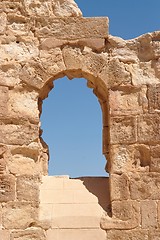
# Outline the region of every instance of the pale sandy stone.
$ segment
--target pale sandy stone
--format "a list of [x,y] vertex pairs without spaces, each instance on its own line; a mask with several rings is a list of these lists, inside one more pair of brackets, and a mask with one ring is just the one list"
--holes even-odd
[[122,91],[118,90],[114,91],[110,90],[109,93],[109,102],[111,115],[115,116],[124,115],[135,115],[139,114],[143,112],[142,103],[140,100],[140,95],[141,91],[140,89],[132,88],[127,88]]
[[127,145],[122,144],[118,145],[111,145],[110,148],[110,156],[109,165],[108,167],[110,172],[115,173],[120,173],[134,171],[149,172],[150,167],[151,163],[151,159],[150,146],[143,144],[135,144]]
[[61,72],[65,71],[66,69],[63,59],[62,52],[60,48],[57,48],[53,49],[49,50],[51,51],[41,50],[40,53],[40,57],[41,63],[46,71],[47,72],[51,75],[53,76],[56,75]]
[[78,240],[82,240],[80,239],[86,240],[90,239],[95,240],[106,240],[106,232],[100,229],[62,229],[60,230],[56,229],[52,229],[47,231],[47,240],[52,240],[54,238],[56,240],[64,239],[65,240],[69,240],[67,239],[73,240],[77,239]]
[[139,220],[137,217],[137,225],[140,224],[141,217],[140,216],[140,207],[138,202],[134,201],[127,201],[123,200],[121,201],[113,201],[112,204],[112,211],[113,217],[119,219],[123,221],[128,221],[126,220],[132,219],[133,215],[134,217],[135,212],[134,212],[136,208],[137,215],[139,215]]
[[3,240],[10,240],[10,232],[7,230],[0,230],[0,239]]
[[21,66],[21,65],[14,61],[12,63],[10,60],[8,64],[8,62],[4,62],[1,66],[0,64],[0,84],[3,86],[13,87],[20,83],[19,72],[20,72],[22,67]]
[[35,92],[25,91],[21,91],[18,89],[13,90],[9,91],[9,95],[8,108],[10,116],[15,117],[24,118],[24,117],[35,123],[39,121],[38,101],[38,93],[34,91]]
[[151,228],[157,228],[158,224],[157,219],[157,206],[156,201],[150,201],[152,200],[148,201],[147,200],[145,201],[141,201],[141,206],[142,222],[142,228],[146,229]]
[[30,142],[37,140],[39,136],[39,134],[38,130],[39,130],[37,125],[31,124],[25,125],[11,124],[7,124],[1,123],[0,128],[0,143],[9,144],[14,144],[12,145],[18,144],[20,145],[32,143]]
[[[51,17],[46,19],[45,17],[40,19],[42,20],[37,19],[38,25],[38,29],[36,26],[35,31],[36,36],[43,38],[46,37],[53,37],[61,39],[74,40],[78,39],[91,38],[107,38],[108,36],[108,18],[106,17],[92,18],[79,18],[75,17],[67,18],[55,18]],[[72,28],[70,27],[72,24]]]
[[125,117],[123,116],[121,117],[115,117],[111,118],[110,125],[110,143],[113,144],[120,144],[120,143],[124,144],[125,142],[130,143],[135,143],[137,140],[137,121],[136,117],[129,116]]
[[39,200],[39,188],[40,178],[39,180],[38,176],[30,176],[25,175],[17,177],[17,183],[16,187],[17,199],[20,201],[27,201],[38,202]]
[[129,239],[136,240],[148,240],[148,231],[142,230],[130,230],[126,231],[116,230],[111,230],[107,232],[107,238],[111,240],[114,240],[118,238],[118,240],[131,240]]
[[127,175],[125,174],[117,175],[119,174],[111,174],[110,186],[111,200],[111,201],[118,200],[126,200],[130,198],[129,187],[129,179]]
[[11,240],[27,240],[31,239],[36,240],[46,240],[45,233],[42,229],[34,228],[29,230],[25,230],[13,231],[11,234]]
[[7,23],[7,17],[6,13],[2,12],[1,14],[0,12],[0,34],[4,34],[5,32],[6,27]]
[[13,200],[14,202],[15,198],[15,177],[13,175],[7,174],[2,174],[4,175],[0,175],[0,202],[8,202]]
[[33,223],[36,222],[38,216],[37,207],[37,206],[32,203],[26,202],[10,202],[6,204],[5,204],[2,210],[2,220],[3,226],[7,229],[24,229],[28,227]]
[[134,200],[158,200],[160,199],[159,186],[159,181],[160,183],[159,177],[159,173],[134,173],[130,174],[130,188],[131,198]]

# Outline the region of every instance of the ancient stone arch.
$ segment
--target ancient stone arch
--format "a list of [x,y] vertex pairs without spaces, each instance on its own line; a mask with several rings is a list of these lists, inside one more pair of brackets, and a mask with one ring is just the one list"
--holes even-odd
[[[0,66],[0,180],[0,236],[2,240],[36,240],[87,239],[107,239],[111,240],[136,239],[154,240],[160,238],[159,224],[160,220],[160,198],[159,183],[160,161],[160,134],[159,130],[160,94],[160,32],[149,33],[128,41],[109,35],[108,30],[108,18],[83,18],[76,4],[70,0],[58,1],[54,0],[42,1],[16,0],[11,2],[7,1],[0,1],[0,41],[1,45]],[[89,87],[93,88],[102,108],[103,116],[103,151],[108,161],[106,168],[110,175],[109,179],[78,179],[74,181],[67,178],[56,178],[47,176],[48,157],[48,148],[41,138],[40,124],[39,119],[42,101],[53,87],[53,81],[65,75],[69,78],[82,77],[87,79]],[[65,208],[57,210],[58,204],[74,207],[75,214],[68,216]],[[90,213],[84,208],[85,215],[80,212],[86,203]],[[55,218],[56,210],[59,215]],[[57,198],[59,192],[62,196]],[[86,195],[82,198],[81,193]],[[65,196],[70,196],[66,200]],[[53,215],[49,215],[52,210]]]

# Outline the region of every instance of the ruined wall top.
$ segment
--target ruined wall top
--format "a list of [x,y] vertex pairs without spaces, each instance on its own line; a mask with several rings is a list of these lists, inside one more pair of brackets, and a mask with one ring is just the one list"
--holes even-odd
[[82,14],[76,3],[72,0],[26,0],[22,0],[4,1],[2,0],[0,3],[0,12],[15,14],[18,16],[27,16],[25,17],[32,16],[43,16],[62,17],[78,17],[82,16]]

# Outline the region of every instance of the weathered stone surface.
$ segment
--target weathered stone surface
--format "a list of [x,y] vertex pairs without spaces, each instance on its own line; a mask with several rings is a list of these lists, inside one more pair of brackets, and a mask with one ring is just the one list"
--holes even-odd
[[138,141],[141,143],[145,143],[149,142],[152,143],[156,143],[160,142],[160,130],[159,126],[160,120],[159,115],[155,114],[157,115],[145,115],[141,117],[138,118]]
[[126,145],[120,144],[122,145],[111,145],[110,148],[110,154],[109,167],[109,171],[112,173],[116,173],[120,174],[124,172],[134,171],[149,172],[151,161],[151,155],[150,146],[143,144],[138,144]]
[[154,229],[153,231],[152,229],[149,233],[149,240],[159,240],[160,236],[160,232],[158,229],[158,231]]
[[158,85],[150,85],[148,88],[148,92],[147,96],[148,94],[149,104],[149,112],[152,113],[160,112],[160,84],[156,84]]
[[20,201],[27,201],[38,202],[39,200],[39,182],[40,182],[39,178],[35,176],[35,177],[24,175],[26,176],[21,176],[17,177],[17,187],[16,185],[17,199]]
[[10,202],[6,204],[5,204],[2,210],[2,222],[3,226],[7,229],[25,229],[35,223],[37,219],[37,205],[27,202]]
[[126,85],[131,86],[131,77],[129,69],[128,71],[125,64],[121,62],[116,58],[111,58],[110,61],[106,62],[106,63],[102,70],[99,74],[98,76],[102,79],[108,88],[118,87],[118,86],[122,85]]
[[132,230],[126,231],[116,230],[112,230],[107,232],[107,238],[110,240],[132,240],[130,239],[135,240],[149,240],[148,235],[148,231],[142,230]]
[[0,102],[0,117],[5,116],[7,115],[8,111],[8,88],[6,87],[0,86],[0,97],[1,95]]
[[0,203],[0,232],[2,228],[2,205]]
[[[55,37],[61,39],[73,40],[77,39],[90,38],[107,38],[108,36],[108,19],[107,17],[91,18],[77,18],[74,17],[70,18],[62,18],[64,19],[58,18],[44,18],[38,19],[40,18],[34,19],[36,20],[35,31],[36,36],[43,38],[50,37]],[[85,28],[82,27],[85,26]]]
[[150,171],[153,172],[160,172],[160,145],[155,145],[157,146],[151,146],[151,156]]
[[11,240],[28,240],[26,239],[30,240],[28,239],[37,240],[46,240],[45,233],[42,229],[35,228],[35,229],[28,230],[18,231],[13,231],[11,234]]
[[23,118],[28,119],[32,122],[37,122],[39,121],[39,117],[38,104],[38,93],[36,92],[25,91],[18,89],[13,90],[9,91],[9,100],[8,104],[9,112],[10,116],[15,117]]
[[134,201],[127,201],[123,200],[121,201],[113,201],[112,204],[112,211],[113,217],[119,219],[123,221],[126,221],[133,218],[135,214],[135,210],[136,210],[136,214],[139,215],[139,220],[137,217],[137,227],[139,223],[140,225],[140,207],[138,202]]
[[151,228],[157,228],[158,224],[157,219],[157,205],[156,201],[153,201],[149,200],[151,201],[145,200],[147,201],[141,201],[141,206],[142,222],[142,228],[146,229]]
[[2,174],[4,175],[0,175],[0,202],[8,202],[14,200],[15,200],[15,177],[13,175],[7,174]]
[[[108,17],[92,18],[83,18],[77,4],[72,0],[2,0],[0,6],[0,136],[0,240],[53,240],[72,239],[99,240],[159,240],[160,214],[160,175],[160,130],[159,126],[160,98],[160,32],[149,33],[128,41],[108,35]],[[86,78],[88,87],[92,89],[101,105],[103,118],[102,148],[107,160],[107,168],[110,178],[86,178],[72,179],[66,178],[60,179],[46,176],[41,189],[40,184],[42,176],[48,174],[49,151],[41,136],[40,119],[43,101],[54,86],[53,81],[66,75],[70,79],[80,77]]]
[[126,200],[130,198],[129,187],[129,179],[127,175],[125,174],[119,175],[115,174],[111,174],[110,187],[111,197],[110,195],[111,201],[118,200]]
[[10,232],[7,230],[0,230],[0,239],[3,240],[10,240]]
[[130,176],[130,185],[131,199],[138,200],[142,200],[149,199],[158,200],[160,199],[159,184],[160,184],[159,173],[132,173]]
[[56,75],[61,72],[65,71],[66,69],[63,58],[61,49],[60,48],[57,48],[53,49],[49,50],[51,51],[41,50],[40,52],[40,56],[41,62],[45,71],[49,73],[49,74],[53,76]]
[[114,91],[110,90],[109,93],[109,103],[111,111],[111,115],[115,116],[124,115],[136,115],[142,113],[143,109],[142,107],[142,103],[140,97],[141,92],[140,89],[132,88],[124,88],[124,90],[116,90]]
[[130,117],[126,116],[128,117],[117,117],[111,118],[110,125],[110,143],[112,144],[129,143],[135,143],[137,140],[137,119],[134,117]]
[[37,125],[31,124],[26,125],[16,124],[5,124],[1,122],[0,125],[0,143],[13,145],[17,144],[19,145],[28,144],[32,142],[37,140],[39,136],[39,130]]

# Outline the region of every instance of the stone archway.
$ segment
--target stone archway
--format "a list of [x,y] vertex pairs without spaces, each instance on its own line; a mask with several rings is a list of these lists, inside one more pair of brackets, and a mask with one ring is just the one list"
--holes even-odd
[[[0,15],[1,26],[0,31],[1,37],[0,76],[0,91],[1,95],[0,104],[0,177],[1,184],[0,199],[0,235],[8,240],[31,238],[44,240],[51,224],[39,220],[39,190],[43,176],[47,174],[48,155],[45,145],[40,138],[39,117],[38,99],[44,99],[52,87],[52,81],[65,75],[70,78],[77,77],[83,77],[87,79],[101,103],[104,116],[104,138],[104,154],[107,155],[108,164],[107,168],[110,175],[109,183],[110,187],[110,197],[112,213],[109,217],[107,212],[101,222],[101,227],[105,229],[109,240],[114,240],[118,234],[121,239],[134,238],[144,239],[160,237],[159,224],[160,219],[159,214],[160,197],[159,190],[159,150],[160,146],[159,127],[159,103],[160,57],[159,47],[160,33],[156,32],[146,34],[135,39],[126,41],[108,34],[108,18],[84,18],[80,16],[80,11],[77,12],[73,3],[68,14],[63,0],[59,6],[56,1],[32,4],[27,1],[16,1],[9,3],[2,0],[0,7],[3,11]],[[53,9],[51,3],[55,3]],[[63,18],[59,17],[61,12]]]

